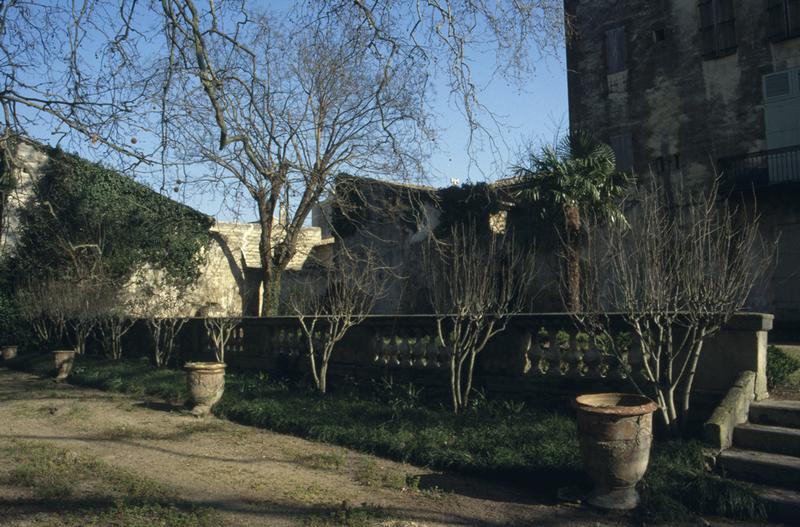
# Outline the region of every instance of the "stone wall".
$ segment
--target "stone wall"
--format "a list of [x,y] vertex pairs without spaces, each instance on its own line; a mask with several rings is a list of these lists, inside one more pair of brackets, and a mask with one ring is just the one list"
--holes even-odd
[[[766,149],[762,88],[762,76],[767,73],[800,66],[800,38],[771,43],[767,38],[767,3],[759,1],[734,2],[737,49],[734,53],[712,59],[704,59],[701,53],[698,0],[676,0],[657,2],[638,0],[620,2],[585,0],[565,0],[566,9],[575,16],[576,34],[567,47],[570,126],[593,131],[606,141],[619,134],[630,133],[632,137],[634,170],[642,175],[652,171],[673,187],[704,185],[713,177],[713,164],[718,158]],[[625,27],[626,57],[624,71],[607,74],[606,31]]]
[[[441,213],[436,198],[436,188],[387,182],[369,179],[348,178],[347,190],[351,192],[357,187],[358,203],[352,208],[341,197],[336,205],[332,202],[321,205],[314,214],[315,225],[332,234],[337,239],[332,251],[371,249],[380,257],[389,277],[387,291],[376,303],[373,314],[403,314],[428,312],[427,282],[422,263],[422,248],[430,233],[438,226]],[[348,212],[341,213],[334,210],[343,203]]]
[[13,250],[17,242],[20,225],[20,212],[34,197],[34,185],[48,159],[47,155],[34,143],[22,139],[18,146],[16,162],[17,166],[12,176],[14,187],[7,192],[3,209],[2,226],[2,235],[0,239],[0,254],[5,254]]

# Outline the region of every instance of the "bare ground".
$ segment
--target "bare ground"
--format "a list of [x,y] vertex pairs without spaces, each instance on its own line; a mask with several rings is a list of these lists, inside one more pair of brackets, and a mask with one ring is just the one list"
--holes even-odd
[[[630,524],[628,517],[602,514],[577,506],[545,503],[514,488],[394,462],[340,448],[239,425],[211,417],[199,420],[167,405],[126,396],[55,383],[26,374],[0,369],[0,445],[33,444],[59,448],[82,459],[91,459],[145,479],[187,503],[212,510],[214,525],[273,526],[310,525],[337,525],[336,520],[316,520],[345,501],[356,506],[365,503],[380,509],[383,515],[368,524],[402,527],[447,526],[605,526]],[[59,525],[63,515],[87,505],[80,492],[65,500],[42,500],[30,489],[1,477],[14,469],[14,459],[0,455],[0,525],[23,526]]]

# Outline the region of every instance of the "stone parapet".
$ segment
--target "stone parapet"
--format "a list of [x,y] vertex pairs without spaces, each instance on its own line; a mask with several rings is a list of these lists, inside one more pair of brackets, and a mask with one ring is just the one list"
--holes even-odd
[[747,421],[750,405],[755,397],[756,373],[752,371],[745,371],[740,373],[738,378],[717,407],[709,420],[704,424],[703,431],[704,439],[715,448],[722,450],[730,447],[732,443],[734,428],[738,425]]

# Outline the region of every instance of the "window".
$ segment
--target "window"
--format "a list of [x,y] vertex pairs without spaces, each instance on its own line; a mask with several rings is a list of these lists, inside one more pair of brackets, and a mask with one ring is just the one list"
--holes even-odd
[[736,43],[735,20],[733,4],[733,0],[701,0],[699,3],[700,27],[699,29],[703,59],[713,59],[735,53],[736,49]]
[[607,74],[614,74],[626,70],[627,52],[626,32],[624,27],[619,27],[606,31],[606,52]]
[[771,40],[776,41],[800,36],[800,0],[769,0],[768,7],[768,35]]
[[609,145],[614,152],[616,161],[616,170],[620,172],[627,172],[633,170],[633,158],[632,137],[630,131],[622,134],[611,136],[609,141]]
[[[800,145],[800,68],[794,68],[769,74],[763,76],[765,128],[768,149],[778,149]],[[772,178],[774,168],[770,168]]]

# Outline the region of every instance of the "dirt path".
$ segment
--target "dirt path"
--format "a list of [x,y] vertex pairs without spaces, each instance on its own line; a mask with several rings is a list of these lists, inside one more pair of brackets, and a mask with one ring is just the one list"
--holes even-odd
[[[0,444],[46,444],[147,478],[162,485],[184,501],[213,509],[217,524],[254,526],[333,525],[337,522],[309,523],[309,519],[346,501],[352,504],[367,503],[380,508],[386,516],[369,524],[400,527],[445,526],[505,526],[618,525],[626,523],[620,517],[603,515],[577,507],[539,503],[515,489],[462,477],[450,476],[330,446],[210,418],[199,420],[163,405],[146,403],[131,397],[52,383],[26,374],[0,369]],[[22,486],[0,482],[0,525],[58,525],[58,515],[35,509],[35,501]],[[11,470],[9,458],[0,456],[0,473]],[[65,499],[59,506],[68,509],[74,505]],[[441,489],[423,489],[435,482]],[[20,509],[18,501],[28,504]]]

